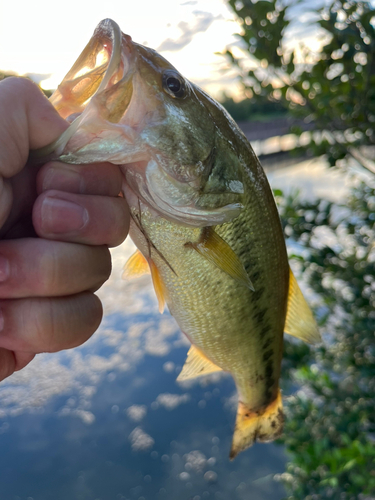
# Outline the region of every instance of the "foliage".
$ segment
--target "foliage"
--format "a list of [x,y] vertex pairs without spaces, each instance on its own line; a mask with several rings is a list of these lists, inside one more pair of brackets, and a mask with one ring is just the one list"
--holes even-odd
[[283,440],[292,461],[281,478],[291,494],[290,500],[309,499],[324,500],[329,498],[336,500],[357,499],[359,494],[375,494],[375,419],[374,404],[375,382],[375,226],[375,183],[369,185],[361,183],[353,190],[349,203],[343,206],[321,200],[306,202],[294,195],[282,197],[280,191],[276,193],[286,234],[297,243],[300,250],[294,257],[310,287],[320,299],[321,304],[317,311],[325,338],[324,345],[309,349],[310,353],[301,350],[301,344],[287,343],[285,355],[287,369],[297,360],[297,369],[292,370],[293,378],[303,388],[288,399],[286,428]]
[[[348,202],[342,206],[322,200],[304,201],[295,194],[285,197],[276,192],[286,235],[297,249],[292,257],[320,304],[317,313],[326,343],[317,347],[308,347],[286,340],[284,360],[284,388],[296,383],[302,388],[286,400],[287,417],[283,441],[291,460],[281,477],[290,495],[288,500],[348,500],[364,498],[375,494],[375,414],[374,409],[375,373],[375,182],[371,179],[364,183],[357,183]],[[370,159],[375,143],[373,124],[375,120],[375,11],[369,1],[338,0],[320,8],[304,1],[262,0],[227,0],[243,26],[240,38],[244,52],[242,57],[233,49],[226,54],[239,71],[246,95],[284,104],[292,115],[314,124],[315,131],[308,146],[313,155],[325,154],[330,165],[345,165],[350,157],[375,174],[374,164]],[[321,47],[316,53],[304,43],[292,39],[298,28],[306,34],[313,29],[320,34]]]
[[[375,119],[375,9],[368,0],[333,0],[329,5],[318,8],[316,3],[298,0],[287,1],[283,0],[227,0],[230,6],[238,17],[242,30],[239,36],[243,50],[241,57],[233,48],[227,50],[226,55],[238,70],[247,95],[284,104],[294,116],[314,123],[315,130],[308,147],[314,155],[326,154],[330,165],[342,165],[344,160],[352,155],[362,165],[375,172],[374,163],[364,156],[366,152],[361,148],[375,145],[373,126]],[[298,41],[298,32],[315,37],[321,43],[321,50],[315,51],[302,40]],[[294,133],[301,134],[302,128],[295,128]]]
[[6,72],[0,70],[0,81],[4,79],[5,78],[12,76],[16,76],[15,74]]
[[256,121],[269,120],[276,117],[282,117],[287,115],[287,109],[282,102],[275,103],[266,99],[254,101],[253,99],[244,99],[239,102],[237,102],[224,94],[224,95],[220,102],[236,121],[251,121],[258,120]]

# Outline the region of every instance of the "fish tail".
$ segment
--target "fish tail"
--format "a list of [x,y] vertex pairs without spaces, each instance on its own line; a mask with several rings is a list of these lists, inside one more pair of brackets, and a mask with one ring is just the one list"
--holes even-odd
[[255,441],[267,442],[272,441],[281,435],[283,429],[284,419],[281,394],[279,389],[276,398],[266,407],[260,411],[255,411],[251,409],[239,400],[235,427],[230,455],[230,459],[235,458],[240,452],[253,445]]

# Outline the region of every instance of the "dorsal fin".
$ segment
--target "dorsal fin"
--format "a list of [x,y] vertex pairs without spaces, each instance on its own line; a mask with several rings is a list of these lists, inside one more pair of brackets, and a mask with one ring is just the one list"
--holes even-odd
[[312,312],[303,295],[295,278],[293,273],[290,268],[289,288],[287,313],[284,331],[288,334],[303,340],[308,343],[313,344],[321,342],[321,336],[319,332],[317,324],[313,316]]
[[205,356],[196,346],[192,345],[188,351],[187,358],[181,372],[177,378],[177,381],[182,381],[194,378],[200,376],[206,375],[213,372],[222,371],[222,369],[216,365]]
[[202,236],[200,241],[195,243],[187,243],[186,246],[192,247],[201,255],[237,281],[254,291],[254,287],[241,262],[235,253],[227,243],[216,233],[212,227],[207,227],[202,230]]
[[141,252],[137,249],[131,256],[127,261],[124,267],[124,271],[122,277],[124,279],[130,279],[139,277],[145,274],[150,274],[150,268],[146,258],[145,258]]
[[166,300],[167,293],[166,288],[158,270],[154,263],[150,258],[149,265],[150,269],[154,288],[157,298],[159,306],[159,312],[162,313],[164,312]]

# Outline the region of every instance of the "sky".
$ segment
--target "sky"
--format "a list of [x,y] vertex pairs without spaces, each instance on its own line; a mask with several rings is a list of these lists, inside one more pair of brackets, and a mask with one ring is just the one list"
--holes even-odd
[[186,77],[201,86],[217,98],[224,89],[231,94],[237,94],[239,87],[234,72],[230,70],[224,58],[214,53],[224,51],[227,45],[235,42],[234,33],[239,31],[239,27],[224,0],[145,0],[141,2],[133,0],[66,0],[52,4],[41,0],[34,0],[30,2],[0,2],[0,69],[21,74],[31,73],[51,76],[49,80],[41,83],[44,88],[55,88],[70,68],[87,43],[100,20],[109,17],[118,23],[123,32],[131,35],[134,41],[151,47],[157,50],[167,59]]

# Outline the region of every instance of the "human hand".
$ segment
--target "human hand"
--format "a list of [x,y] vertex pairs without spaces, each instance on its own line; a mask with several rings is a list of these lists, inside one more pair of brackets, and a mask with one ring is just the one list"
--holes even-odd
[[80,345],[90,337],[100,324],[102,313],[101,303],[94,293],[108,278],[111,270],[111,261],[108,247],[120,244],[127,235],[129,226],[129,212],[125,199],[118,196],[121,189],[121,174],[119,168],[109,163],[73,166],[55,162],[48,163],[39,169],[26,165],[29,150],[43,147],[57,138],[68,125],[57,113],[35,84],[25,79],[8,78],[0,82],[0,380],[27,365],[37,353],[58,351]]

